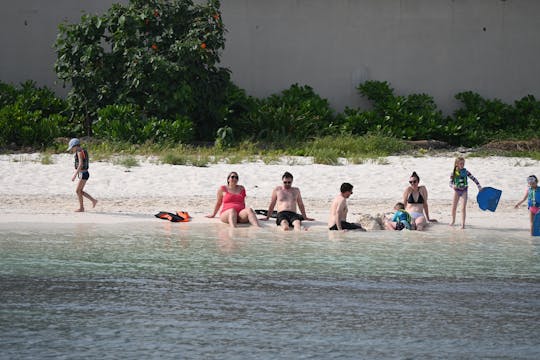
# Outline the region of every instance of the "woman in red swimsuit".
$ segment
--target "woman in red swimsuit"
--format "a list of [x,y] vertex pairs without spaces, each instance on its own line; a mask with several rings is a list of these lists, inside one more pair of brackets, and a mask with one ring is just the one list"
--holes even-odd
[[217,213],[221,207],[220,217],[221,221],[228,224],[232,227],[236,227],[237,223],[249,223],[257,227],[261,227],[253,209],[245,207],[245,201],[246,193],[245,189],[242,185],[238,185],[238,174],[235,172],[231,172],[227,178],[227,186],[221,186],[217,192],[217,201],[213,213],[206,217],[213,218]]

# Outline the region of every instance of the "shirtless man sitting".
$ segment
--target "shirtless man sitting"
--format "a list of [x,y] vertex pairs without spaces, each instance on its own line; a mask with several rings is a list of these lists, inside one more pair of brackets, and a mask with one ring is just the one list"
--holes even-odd
[[365,231],[360,224],[356,223],[350,223],[346,221],[348,212],[347,199],[352,195],[353,191],[353,186],[349,183],[343,183],[340,188],[340,194],[335,197],[332,203],[330,211],[330,215],[328,223],[329,230],[356,230]]
[[[283,185],[275,188],[272,193],[271,202],[268,209],[267,216],[260,220],[268,220],[274,209],[277,203],[277,217],[276,224],[281,227],[282,230],[290,230],[291,226],[296,230],[301,230],[301,220],[312,221],[315,219],[307,217],[299,188],[293,186],[292,188],[293,176],[290,172],[285,172],[282,177]],[[297,204],[301,214],[301,215],[297,213]]]

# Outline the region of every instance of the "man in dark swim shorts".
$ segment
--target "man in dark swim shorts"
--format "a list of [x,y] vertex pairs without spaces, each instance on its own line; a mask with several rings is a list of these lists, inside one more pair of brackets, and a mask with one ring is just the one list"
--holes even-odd
[[294,212],[288,211],[282,211],[277,213],[276,225],[280,226],[282,221],[284,220],[288,222],[290,227],[293,223],[293,222],[297,220],[301,221],[304,220],[303,216]]
[[365,231],[360,224],[347,222],[346,220],[348,212],[347,199],[352,195],[353,191],[353,186],[349,183],[343,183],[340,188],[340,194],[335,197],[331,205],[329,221],[328,222],[329,230],[358,230]]
[[[296,230],[301,230],[301,220],[311,221],[315,219],[307,217],[301,195],[300,190],[296,187],[292,187],[293,176],[290,172],[285,172],[282,177],[283,185],[275,188],[272,193],[271,202],[267,213],[271,215],[277,203],[277,209],[278,211],[276,224],[286,231],[292,227]],[[269,220],[269,215],[260,220]],[[297,214],[297,206],[301,213],[302,214]]]

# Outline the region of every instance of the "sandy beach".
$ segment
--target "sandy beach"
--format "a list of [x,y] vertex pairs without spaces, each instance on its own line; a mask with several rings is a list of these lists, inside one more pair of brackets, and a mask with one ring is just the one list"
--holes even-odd
[[[73,171],[72,154],[52,155],[50,164],[41,164],[41,154],[0,155],[0,222],[67,223],[114,223],[134,221],[163,221],[152,216],[157,212],[182,210],[190,212],[193,223],[220,223],[218,218],[206,218],[213,208],[218,187],[226,183],[226,176],[231,171],[236,171],[247,191],[247,206],[257,209],[267,209],[273,188],[279,185],[283,172],[288,171],[294,175],[294,185],[300,188],[308,216],[315,218],[314,222],[304,222],[308,228],[325,230],[331,201],[338,193],[341,182],[349,182],[354,185],[354,194],[349,200],[349,221],[361,221],[367,229],[378,230],[376,219],[391,211],[395,202],[400,201],[411,172],[416,171],[429,192],[430,216],[440,221],[429,230],[442,229],[447,230],[450,217],[452,194],[448,182],[455,155],[415,157],[409,156],[391,156],[378,161],[371,161],[361,164],[334,166],[313,164],[311,158],[283,158],[279,164],[266,164],[261,161],[236,164],[212,164],[206,167],[162,165],[156,158],[137,157],[138,166],[127,168],[114,161],[90,162],[90,177],[85,190],[99,200],[94,209],[89,201],[85,201],[86,213],[75,213],[78,204],[75,192],[77,181],[71,182]],[[471,157],[466,160],[466,168],[485,186],[495,187],[503,191],[497,212],[480,211],[476,202],[477,186],[470,186],[467,222],[468,228],[495,229],[513,229],[526,232],[529,226],[526,205],[514,210],[514,205],[523,195],[526,189],[526,176],[533,174],[540,175],[538,161],[522,158],[492,157],[481,158]],[[264,227],[275,227],[274,222],[262,222]]]

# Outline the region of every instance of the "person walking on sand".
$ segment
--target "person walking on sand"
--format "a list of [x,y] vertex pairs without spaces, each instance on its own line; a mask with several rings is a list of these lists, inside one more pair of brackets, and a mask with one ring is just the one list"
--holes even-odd
[[419,184],[420,179],[417,173],[414,170],[409,179],[409,185],[405,190],[403,196],[403,203],[405,206],[405,210],[411,215],[413,223],[410,225],[418,231],[422,231],[428,222],[437,222],[437,219],[431,219],[429,215],[428,196],[428,192],[425,186]]
[[76,193],[78,197],[79,203],[79,207],[76,212],[85,212],[83,201],[83,197],[88,198],[92,203],[93,208],[97,205],[97,200],[91,196],[91,195],[84,191],[84,188],[89,177],[89,158],[87,150],[82,148],[80,145],[80,139],[74,138],[69,141],[69,143],[67,151],[70,151],[75,154],[74,159],[75,172],[72,177],[73,182],[78,176],[80,179],[76,189]]
[[330,215],[328,223],[329,230],[356,230],[365,231],[360,224],[356,223],[350,223],[346,221],[348,212],[347,199],[352,195],[353,191],[353,186],[349,183],[343,183],[340,188],[340,194],[335,197],[331,205],[330,211]]
[[449,226],[453,226],[455,223],[456,212],[459,200],[462,199],[462,216],[461,229],[465,229],[466,208],[468,197],[468,187],[467,178],[470,178],[477,186],[480,192],[482,188],[479,182],[465,167],[465,160],[462,156],[455,159],[453,170],[450,176],[450,187],[453,188],[454,192],[452,207],[452,214],[451,212],[452,220]]
[[241,185],[238,184],[239,178],[238,173],[234,172],[230,172],[227,178],[227,186],[224,185],[218,188],[217,193],[217,199],[213,213],[206,216],[209,218],[213,218],[221,207],[220,218],[223,223],[228,223],[230,227],[234,228],[239,223],[249,223],[257,227],[261,227],[254,211],[250,208],[246,208],[245,204],[246,192],[245,188]]
[[[315,219],[307,217],[299,188],[293,186],[292,188],[293,176],[290,172],[285,172],[282,177],[283,185],[275,188],[272,193],[271,200],[266,217],[260,219],[267,222],[277,203],[277,218],[276,223],[284,231],[290,230],[291,225],[296,231],[301,230],[301,220],[312,221]],[[301,214],[301,215],[297,213],[297,204]]]
[[530,175],[527,179],[528,187],[523,198],[515,205],[516,210],[525,200],[528,200],[528,206],[530,221],[530,232],[533,236],[533,229],[534,219],[536,214],[540,212],[540,192],[538,189],[538,178],[534,175]]

